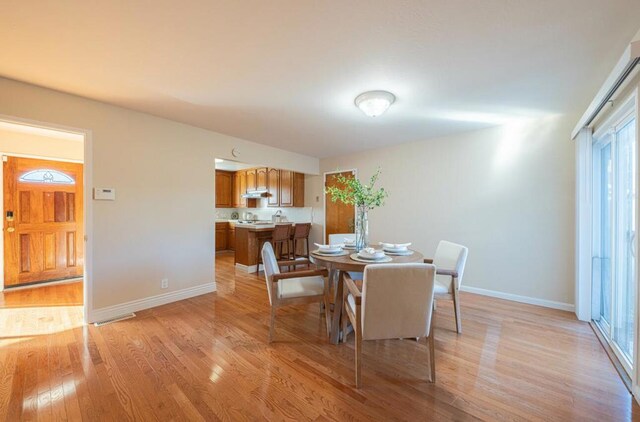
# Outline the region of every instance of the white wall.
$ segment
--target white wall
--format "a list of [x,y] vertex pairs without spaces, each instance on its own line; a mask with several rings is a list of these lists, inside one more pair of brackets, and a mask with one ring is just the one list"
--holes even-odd
[[[90,130],[92,149],[86,152],[85,163],[93,169],[93,186],[116,188],[116,202],[93,201],[93,254],[93,289],[91,314],[107,315],[102,311],[116,305],[157,295],[211,284],[214,279],[214,194],[214,157],[230,159],[232,147],[240,148],[242,160],[307,173],[318,173],[319,163],[317,159],[257,144],[145,114],[10,80],[0,78],[0,114]],[[160,278],[169,277],[169,290],[160,290]]]
[[42,136],[34,134],[17,132],[0,128],[0,153],[13,154],[30,155],[56,159],[65,159],[82,161],[84,157],[84,146],[82,141],[55,138],[46,136]]
[[[357,168],[360,177],[369,178],[378,166],[382,167],[381,183],[390,193],[386,206],[370,212],[370,236],[373,241],[413,242],[414,248],[432,257],[439,240],[445,239],[467,245],[470,251],[463,285],[565,304],[574,303],[574,146],[569,134],[578,116],[554,116],[471,132],[453,136],[363,152],[358,154],[321,160],[321,172]],[[314,241],[322,239],[323,211],[322,175],[307,178],[307,205],[314,205]]]

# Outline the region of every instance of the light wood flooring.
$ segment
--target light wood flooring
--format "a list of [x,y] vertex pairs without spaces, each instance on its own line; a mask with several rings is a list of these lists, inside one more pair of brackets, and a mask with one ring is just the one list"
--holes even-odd
[[45,287],[50,293],[33,289],[0,294],[0,420],[234,420],[410,420],[611,421],[640,420],[640,410],[623,385],[588,324],[577,321],[571,313],[462,293],[463,335],[455,334],[451,303],[439,302],[436,314],[437,383],[428,383],[428,353],[426,343],[407,340],[364,342],[363,389],[355,390],[353,336],[347,344],[329,345],[318,305],[293,307],[279,312],[276,322],[276,343],[267,344],[269,311],[264,279],[234,270],[232,256],[217,255],[218,292],[140,312],[136,318],[99,327],[82,325],[81,284]]

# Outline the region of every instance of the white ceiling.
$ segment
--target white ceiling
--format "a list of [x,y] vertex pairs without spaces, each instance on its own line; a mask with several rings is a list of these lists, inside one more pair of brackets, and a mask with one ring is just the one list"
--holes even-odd
[[[423,139],[493,125],[513,117],[582,112],[640,25],[640,2],[636,0],[458,0],[357,1],[264,0],[226,2],[156,0],[152,2],[115,0],[106,2],[11,0],[3,3],[0,18],[0,75],[108,102],[266,144],[319,157]],[[374,119],[365,116],[352,104],[356,95],[371,89],[390,90],[398,99],[386,114]]]

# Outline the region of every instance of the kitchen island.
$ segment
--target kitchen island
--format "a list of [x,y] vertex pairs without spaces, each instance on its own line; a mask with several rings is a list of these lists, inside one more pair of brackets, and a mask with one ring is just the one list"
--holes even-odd
[[[293,223],[257,223],[235,223],[235,267],[250,273],[254,273],[258,271],[258,260],[259,254],[264,243],[270,241],[276,224],[281,224],[296,225]],[[303,250],[298,249],[298,253],[302,254]]]

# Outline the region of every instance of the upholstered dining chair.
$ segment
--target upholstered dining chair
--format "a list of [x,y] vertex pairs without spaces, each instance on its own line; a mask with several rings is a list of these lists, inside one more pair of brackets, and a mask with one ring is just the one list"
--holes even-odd
[[323,303],[326,322],[327,333],[329,333],[331,320],[329,312],[329,284],[327,279],[328,273],[326,269],[317,269],[280,273],[280,267],[294,267],[298,265],[310,265],[309,261],[305,259],[282,261],[277,261],[272,245],[266,242],[261,250],[267,288],[271,310],[269,337],[269,343],[273,341],[275,326],[275,318],[277,309],[284,306],[312,303]]
[[[347,315],[354,329],[355,335],[355,376],[357,389],[362,385],[362,340],[417,338],[425,337],[429,348],[430,370],[430,381],[435,383],[435,351],[432,319],[434,292],[435,265],[419,263],[408,263],[406,264],[372,264],[365,267],[362,292],[350,277],[345,273],[345,295],[343,315]],[[346,318],[343,318],[343,342],[347,340]]]
[[[344,243],[345,239],[349,239],[355,241],[356,236],[355,233],[347,233],[343,234],[331,234],[328,236],[330,245],[336,244],[340,244]],[[360,272],[349,272],[350,277],[355,280],[362,280],[364,274]]]
[[459,291],[463,277],[468,251],[467,247],[451,242],[443,240],[439,242],[435,255],[433,259],[425,259],[424,263],[431,263],[436,266],[435,291],[435,300],[448,299],[453,300],[456,328],[457,334],[462,332]]

